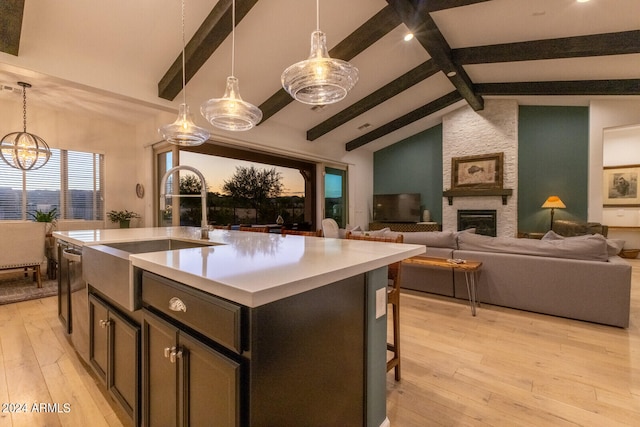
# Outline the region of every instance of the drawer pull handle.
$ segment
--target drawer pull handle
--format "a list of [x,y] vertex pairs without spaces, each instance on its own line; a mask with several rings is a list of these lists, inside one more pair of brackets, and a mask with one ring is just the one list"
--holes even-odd
[[170,299],[169,304],[169,309],[173,311],[179,311],[186,312],[187,308],[185,304],[181,299],[177,297],[174,297]]
[[169,359],[171,363],[175,363],[177,359],[178,359],[182,358],[183,352],[182,354],[182,350],[175,346],[171,347],[168,347],[164,348],[164,357]]
[[164,357],[169,359],[171,352],[175,350],[175,347],[167,347],[165,348],[164,349]]
[[170,362],[172,363],[176,363],[176,360],[182,358],[182,351],[174,348],[170,355]]

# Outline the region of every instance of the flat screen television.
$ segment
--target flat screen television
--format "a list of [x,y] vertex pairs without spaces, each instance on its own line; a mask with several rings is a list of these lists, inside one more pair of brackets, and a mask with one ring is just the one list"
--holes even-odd
[[405,193],[401,194],[379,194],[373,196],[373,211],[374,221],[387,222],[420,222],[420,217],[421,199],[419,193]]

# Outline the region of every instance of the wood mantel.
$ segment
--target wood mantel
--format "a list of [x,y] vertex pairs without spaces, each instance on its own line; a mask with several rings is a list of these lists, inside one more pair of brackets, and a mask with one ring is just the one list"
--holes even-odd
[[443,197],[448,197],[448,204],[452,205],[454,197],[474,197],[497,196],[501,196],[503,205],[507,205],[507,197],[512,195],[513,191],[512,189],[503,189],[499,188],[491,189],[467,188],[463,189],[451,189],[443,191]]

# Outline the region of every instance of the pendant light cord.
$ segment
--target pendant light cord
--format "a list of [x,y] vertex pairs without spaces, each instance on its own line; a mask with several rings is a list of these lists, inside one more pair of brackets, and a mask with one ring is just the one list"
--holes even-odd
[[235,15],[235,0],[232,0],[232,53],[231,57],[232,61],[231,68],[231,76],[235,77],[234,73],[235,63],[235,24],[236,20]]
[[320,31],[320,26],[319,21],[320,23],[319,8],[319,0],[317,0],[316,3],[316,26],[317,31]]
[[26,101],[26,86],[23,86],[23,127],[24,133],[27,133],[27,128]]
[[186,1],[182,0],[182,12],[181,16],[182,20],[181,19],[182,35],[182,75],[183,97],[183,102],[186,106],[186,80],[185,57],[185,2]]

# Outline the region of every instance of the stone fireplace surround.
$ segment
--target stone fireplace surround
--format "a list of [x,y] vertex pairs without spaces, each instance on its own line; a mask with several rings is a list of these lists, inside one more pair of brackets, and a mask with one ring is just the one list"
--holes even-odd
[[495,210],[497,219],[496,235],[515,237],[517,233],[517,209],[518,167],[517,161],[518,145],[518,105],[516,100],[485,100],[484,110],[474,111],[469,106],[465,106],[446,115],[443,119],[443,191],[451,188],[451,158],[500,152],[504,153],[503,176],[503,187],[513,189],[513,194],[508,197],[504,205],[500,196],[477,196],[456,197],[450,206],[446,197],[442,197],[443,230],[457,230],[458,210]]

